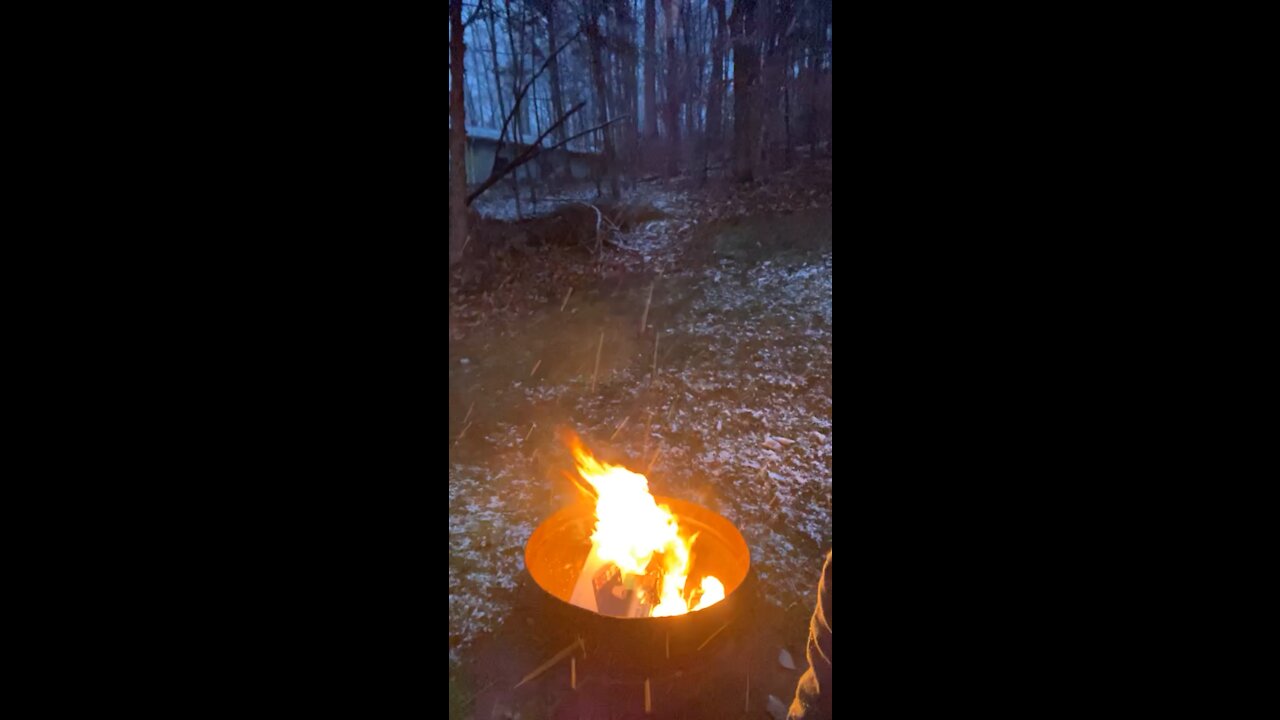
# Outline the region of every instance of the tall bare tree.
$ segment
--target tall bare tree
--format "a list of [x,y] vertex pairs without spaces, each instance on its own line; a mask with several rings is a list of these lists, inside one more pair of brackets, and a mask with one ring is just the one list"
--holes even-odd
[[676,43],[676,34],[678,6],[674,0],[664,0],[664,19],[666,78],[666,114],[665,119],[667,134],[667,173],[671,178],[679,173],[680,146],[680,122],[679,113],[681,101],[682,89]]
[[[606,176],[611,186],[639,171],[676,175],[700,167],[702,178],[721,162],[727,175],[743,180],[759,179],[793,161],[793,148],[809,144],[808,158],[830,154],[830,0],[464,0],[464,28],[476,21],[468,54],[463,95],[470,124],[501,129],[494,167],[482,169],[508,187],[518,182],[517,202],[532,198],[534,168],[547,173],[549,164],[562,165],[546,146],[538,149],[521,172],[507,171],[524,138],[550,130],[551,142],[562,148],[582,137],[603,156],[596,176],[602,193]],[[587,103],[576,115],[566,108]],[[562,48],[566,55],[558,59],[553,51]]]
[[645,0],[644,14],[645,34],[644,63],[644,106],[645,110],[644,135],[647,140],[654,140],[657,136],[657,100],[656,87],[657,57],[655,44],[656,28],[656,9],[655,0]]
[[756,100],[759,71],[759,53],[755,14],[756,0],[736,0],[733,13],[735,24],[735,36],[733,62],[734,68],[734,175],[740,182],[753,180],[758,129],[758,114],[756,110]]
[[[560,68],[557,56],[552,56],[549,62],[548,67],[552,115],[556,118],[563,117],[564,111]],[[542,14],[546,21],[548,41],[548,47],[553,49],[558,47],[558,18],[559,14],[556,0],[538,0],[535,4],[537,10]],[[555,132],[555,137],[558,142],[564,141],[566,136],[566,129],[562,124]]]
[[710,4],[716,13],[716,29],[715,38],[712,44],[712,59],[708,92],[706,131],[708,152],[718,151],[722,133],[724,85],[723,81],[724,51],[728,35],[726,23],[726,13],[725,0],[710,0]]
[[[495,90],[498,100],[500,115],[505,121],[508,115],[502,88],[502,80],[497,51],[498,43],[496,31],[497,12],[494,0],[489,0],[488,6],[488,20],[490,47],[493,69]],[[499,143],[495,151],[492,171],[497,171],[503,161],[502,152],[505,138],[500,138]],[[520,214],[520,198],[518,182],[513,172],[511,178],[517,213]]]
[[632,10],[632,0],[615,0],[615,10],[619,34],[616,46],[620,56],[622,95],[624,102],[619,110],[630,115],[624,125],[623,137],[625,138],[623,154],[628,163],[634,163],[636,159],[639,133],[638,104],[638,84],[637,79],[638,55],[635,37],[635,22]]
[[[587,37],[591,59],[590,65],[595,88],[595,102],[598,123],[603,125],[609,121],[608,91],[605,80],[606,75],[603,58],[603,39],[600,32],[599,19],[601,8],[598,0],[584,0],[583,28]],[[608,179],[611,197],[616,198],[620,195],[615,165],[616,156],[611,129],[605,126],[601,131],[605,167],[604,171]]]
[[768,103],[760,103],[760,120],[761,152],[756,155],[757,160],[763,164],[757,168],[757,173],[768,170],[770,165],[776,165],[774,149],[780,144],[786,142],[789,97],[786,70],[789,62],[790,42],[795,26],[795,0],[760,0],[757,11],[764,54],[759,97],[771,99]]
[[694,11],[692,0],[680,0],[682,9],[678,12],[682,29],[684,58],[681,97],[685,123],[685,142],[691,146],[695,143],[695,138],[698,130],[700,90],[702,69],[705,64],[705,57],[701,51],[701,35],[695,33],[695,20],[697,15]]
[[450,172],[449,192],[450,222],[449,245],[451,266],[460,261],[467,239],[467,209],[465,109],[464,96],[464,61],[465,45],[463,35],[462,0],[450,0],[450,73],[451,77],[450,98]]
[[[513,146],[519,147],[524,141],[525,135],[523,117],[520,106],[523,71],[523,43],[517,49],[515,26],[523,27],[523,5],[519,21],[513,14],[511,0],[504,0],[504,6],[509,47],[512,90],[513,97],[511,130],[514,140]],[[519,171],[511,173],[517,219],[522,217],[522,211],[520,194]],[[523,39],[523,28],[520,35]]]

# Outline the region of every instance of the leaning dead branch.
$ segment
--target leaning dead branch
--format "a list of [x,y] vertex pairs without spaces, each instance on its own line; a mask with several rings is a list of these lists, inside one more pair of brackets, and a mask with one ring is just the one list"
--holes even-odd
[[576,33],[557,48],[545,59],[541,67],[533,75],[519,90],[515,97],[514,104],[504,120],[499,136],[498,144],[495,153],[500,152],[505,146],[507,131],[512,120],[519,115],[522,100],[537,79],[548,67],[551,62],[565,49],[581,35],[582,29]]
[[626,416],[620,424],[619,424],[610,438],[610,441],[613,441],[616,437],[622,430],[627,424],[629,420],[629,416]]
[[525,676],[515,687],[517,689],[527,683],[535,679],[569,655],[577,648],[581,647],[581,639],[575,639],[572,643],[561,651]]
[[471,427],[472,423],[468,423],[462,430],[456,438],[454,442],[455,447],[463,438],[468,429]]
[[595,361],[595,368],[593,373],[590,393],[595,393],[595,391],[598,373],[602,350],[604,335],[604,331],[602,331],[600,336]]
[[616,122],[620,121],[629,117],[629,114],[624,114],[615,117],[601,124],[571,136],[560,142],[546,149],[547,151],[557,149],[578,138],[602,129]]
[[700,651],[728,626],[727,622],[718,629],[707,638],[702,644],[698,646],[697,650]]
[[650,287],[640,322],[639,330],[642,335],[644,333],[647,325],[647,319],[656,283],[656,280]]
[[[497,183],[508,174],[529,161],[539,152],[544,150],[541,146],[541,142],[571,116],[586,106],[586,101],[581,101],[574,106],[549,127],[537,138],[533,144],[503,168],[494,172],[475,190],[469,194],[466,200],[466,205],[470,206],[474,200]],[[555,149],[558,145],[548,149]]]
[[660,456],[663,448],[660,444],[653,456],[648,464],[645,475],[651,474],[654,465]]
[[478,188],[468,195],[465,205],[470,206],[478,197],[516,169],[536,157],[538,153],[553,151],[582,136],[602,129],[629,116],[625,114],[611,119],[606,122],[570,137],[552,146],[544,148],[540,145],[542,141],[569,118],[573,114],[585,107],[585,101],[581,101],[568,111],[552,125],[542,132],[530,147],[524,151],[511,162],[498,171],[492,173]]

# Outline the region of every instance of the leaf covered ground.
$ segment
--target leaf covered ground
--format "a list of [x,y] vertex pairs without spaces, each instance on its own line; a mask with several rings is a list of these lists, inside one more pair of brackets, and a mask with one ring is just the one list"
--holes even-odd
[[[451,662],[461,667],[478,638],[491,634],[514,600],[523,567],[523,545],[537,524],[573,498],[576,491],[561,473],[571,467],[557,428],[573,428],[598,455],[648,475],[654,493],[697,501],[733,520],[748,542],[765,601],[782,608],[811,608],[823,555],[831,546],[832,435],[831,378],[832,211],[829,166],[781,175],[765,185],[701,187],[662,183],[638,185],[623,204],[600,203],[588,195],[579,200],[587,228],[577,242],[551,242],[535,222],[502,226],[502,242],[480,241],[453,275],[450,292],[450,530],[449,609]],[[593,216],[601,208],[607,244],[596,244]]]

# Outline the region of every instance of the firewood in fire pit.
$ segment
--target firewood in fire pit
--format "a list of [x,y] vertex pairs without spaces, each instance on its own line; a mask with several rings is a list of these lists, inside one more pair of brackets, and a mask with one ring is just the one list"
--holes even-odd
[[655,571],[643,576],[624,575],[616,565],[609,563],[598,571],[592,581],[598,612],[608,615],[622,617],[648,617],[653,607],[657,602],[660,573]]
[[656,568],[643,576],[629,575],[625,576],[615,564],[600,558],[594,544],[584,564],[571,598],[572,604],[601,614],[620,617],[648,617],[652,609],[659,601],[661,573]]

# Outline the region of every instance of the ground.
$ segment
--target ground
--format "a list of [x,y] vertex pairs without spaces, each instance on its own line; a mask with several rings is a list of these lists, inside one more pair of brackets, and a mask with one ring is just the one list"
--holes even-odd
[[[648,475],[654,494],[688,499],[712,508],[734,522],[749,543],[767,617],[751,646],[761,673],[746,692],[748,717],[764,712],[768,694],[788,702],[803,664],[803,644],[824,554],[831,546],[831,269],[832,213],[829,165],[784,174],[761,186],[649,182],[632,188],[624,205],[602,204],[587,196],[577,209],[587,229],[572,243],[549,240],[548,222],[503,226],[500,242],[481,236],[452,277],[450,323],[450,600],[451,717],[540,716],[536,704],[521,706],[478,685],[501,685],[541,662],[530,657],[501,677],[491,669],[494,640],[524,591],[522,548],[535,526],[577,493],[562,473],[572,466],[557,430],[571,427],[598,455]],[[795,672],[779,667],[776,656],[788,646],[800,667]],[[488,214],[502,214],[502,200],[493,200]],[[594,234],[599,207],[601,238]]]

